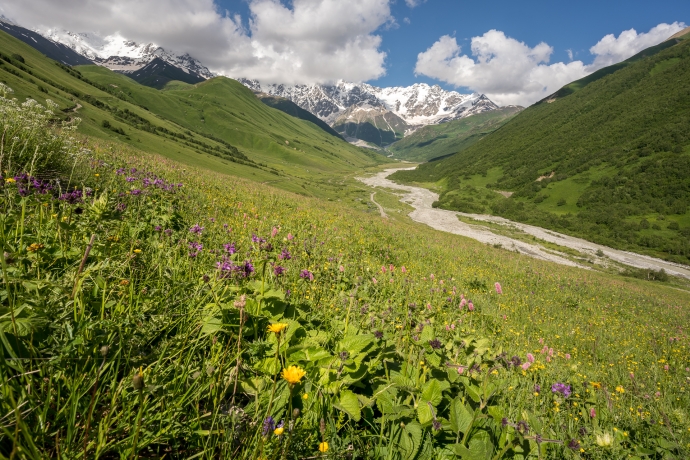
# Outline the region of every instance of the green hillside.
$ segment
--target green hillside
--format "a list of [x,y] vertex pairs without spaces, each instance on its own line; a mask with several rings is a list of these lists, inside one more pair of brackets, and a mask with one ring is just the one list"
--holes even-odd
[[314,186],[314,181],[328,182],[328,178],[356,171],[386,161],[383,157],[369,150],[357,148],[309,123],[266,106],[249,90],[234,80],[218,77],[193,86],[172,81],[161,91],[141,85],[125,76],[97,66],[68,67],[56,63],[24,43],[2,32],[0,36],[0,81],[13,88],[20,101],[30,97],[43,104],[47,98],[57,103],[62,113],[61,119],[82,118],[78,132],[104,140],[120,142],[142,150],[158,153],[177,161],[224,173],[271,183],[282,188],[308,194],[323,193],[324,188]]
[[419,129],[388,147],[387,150],[392,153],[395,158],[411,161],[422,162],[453,154],[465,149],[506,123],[509,119],[521,110],[521,108],[512,106],[436,125],[429,125]]
[[[476,212],[491,212],[516,220],[532,223],[576,235],[604,244],[651,254],[688,264],[690,255],[690,88],[690,40],[684,40],[593,81],[564,97],[548,99],[528,108],[479,143],[445,160],[423,165],[414,171],[396,173],[396,178],[403,181],[436,182],[444,189],[438,204],[442,208]],[[490,190],[515,191],[511,198],[505,198]]]

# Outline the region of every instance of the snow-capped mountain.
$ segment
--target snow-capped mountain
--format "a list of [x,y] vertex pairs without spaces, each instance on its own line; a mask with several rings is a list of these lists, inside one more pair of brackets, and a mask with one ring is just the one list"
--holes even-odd
[[194,74],[206,79],[215,76],[205,66],[188,54],[179,55],[163,48],[153,43],[139,43],[129,40],[116,34],[102,37],[94,33],[76,33],[65,30],[54,29],[36,30],[36,32],[53,41],[65,45],[96,63],[112,70],[124,73],[132,73],[142,68],[155,59],[158,58],[173,66],[177,67],[190,74]]
[[266,86],[255,80],[242,79],[238,80],[252,90],[286,98],[291,100],[301,107],[313,113],[328,123],[333,124],[342,112],[353,106],[365,104],[371,107],[382,107],[400,117],[410,126],[418,126],[438,123],[466,117],[474,114],[497,109],[497,105],[490,101],[486,96],[478,94],[463,94],[453,91],[447,91],[436,85],[432,86],[422,83],[406,87],[396,87],[380,88],[365,83],[357,84],[340,81],[334,85],[300,85],[292,86],[271,84]]
[[450,121],[500,108],[484,95],[476,94],[463,94],[453,91],[447,91],[436,85],[432,86],[422,83],[406,87],[394,87],[382,88],[363,83],[358,84],[341,81],[333,85],[299,85],[291,86],[276,84],[265,85],[256,80],[238,79],[246,86],[254,91],[288,99],[316,115],[346,137],[359,139],[381,146],[389,144],[422,126]]

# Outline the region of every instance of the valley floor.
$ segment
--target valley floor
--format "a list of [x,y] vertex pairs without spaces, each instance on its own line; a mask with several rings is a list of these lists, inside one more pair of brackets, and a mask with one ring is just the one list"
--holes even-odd
[[[663,270],[672,275],[690,279],[690,268],[655,258],[626,251],[618,250],[567,235],[534,226],[511,221],[497,216],[464,213],[433,208],[432,204],[439,199],[438,194],[424,188],[398,184],[387,178],[399,169],[414,169],[407,167],[384,170],[372,176],[357,179],[370,187],[381,187],[406,192],[400,200],[415,208],[408,216],[414,221],[425,224],[435,229],[472,238],[478,241],[516,251],[535,258],[554,262],[565,265],[589,268],[593,265],[608,266],[618,264],[648,270]],[[573,257],[571,252],[546,247],[542,242],[563,248],[577,251],[578,255]],[[527,242],[522,238],[515,238],[516,234],[521,234],[535,241]]]

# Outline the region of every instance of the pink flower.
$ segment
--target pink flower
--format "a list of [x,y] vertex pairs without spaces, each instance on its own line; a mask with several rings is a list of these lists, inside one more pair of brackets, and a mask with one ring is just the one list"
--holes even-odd
[[387,271],[385,266],[382,266],[381,268],[381,272],[383,273],[387,273],[385,272]]
[[572,359],[571,358],[571,355],[568,353],[565,354],[565,359],[568,360]]
[[394,265],[390,264],[392,265],[389,265],[389,270],[390,272],[394,272],[395,268]]
[[667,371],[669,370],[669,365],[664,365],[664,370]]
[[595,408],[591,407],[589,412],[590,418],[595,418],[596,416],[596,412]]
[[406,266],[402,266],[401,268],[401,272],[404,273],[408,272],[407,271],[405,267]]
[[432,309],[432,305],[429,303],[428,302],[426,306],[428,310],[431,310]]
[[548,353],[550,357],[553,357],[554,356],[554,352],[553,348],[549,348]]
[[526,363],[522,364],[521,368],[526,371],[527,370],[530,368],[531,364],[530,362],[524,362]]
[[497,294],[502,294],[502,288],[499,282],[496,282],[495,285],[495,289]]
[[535,361],[534,355],[533,355],[530,353],[528,353],[527,356],[527,361],[530,363],[534,363]]
[[294,236],[290,233],[288,233],[287,238],[289,240],[293,240],[294,238]]
[[271,234],[272,237],[274,237],[278,234],[279,230],[277,227],[273,227]]
[[504,314],[502,318],[503,318],[504,321],[507,320],[507,315]]
[[435,278],[434,274],[431,274],[430,277],[431,281],[432,280]]
[[467,303],[466,299],[462,298],[462,299],[459,305],[459,308],[462,309]]
[[547,356],[546,360],[547,362],[551,362],[551,356]]
[[455,324],[454,323],[452,324],[451,325],[450,327],[452,331],[453,330],[455,329]]
[[458,374],[463,374],[464,370],[465,370],[463,366],[458,366],[457,370],[458,372]]
[[372,282],[375,284],[377,284],[378,281],[377,280],[375,277],[372,277]]
[[470,301],[468,305],[468,309],[471,313],[472,310],[473,312],[475,308],[472,302]]
[[393,283],[394,281],[394,279],[392,278],[390,278],[390,283]]
[[540,338],[539,341],[540,344],[544,344],[544,339],[542,338]]
[[344,266],[342,265],[339,266],[339,271],[342,272],[346,271],[345,270]]
[[542,354],[544,354],[548,352],[548,347],[546,346],[544,346],[541,351]]

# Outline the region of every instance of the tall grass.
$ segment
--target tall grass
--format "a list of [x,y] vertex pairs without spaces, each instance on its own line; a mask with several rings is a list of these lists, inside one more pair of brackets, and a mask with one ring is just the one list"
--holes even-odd
[[[410,226],[397,227],[338,205],[305,198],[204,171],[187,169],[167,160],[91,142],[91,152],[57,164],[39,155],[33,163],[7,156],[1,202],[2,288],[0,295],[0,380],[0,455],[11,458],[431,458],[623,458],[629,456],[680,458],[688,455],[688,352],[686,293],[530,260],[455,237]],[[56,130],[46,115],[32,140],[56,160],[66,146],[80,146],[69,130]],[[19,106],[4,98],[0,102],[21,112],[38,111],[34,104]],[[13,117],[15,131],[33,118]],[[52,182],[42,168],[57,171]]]

